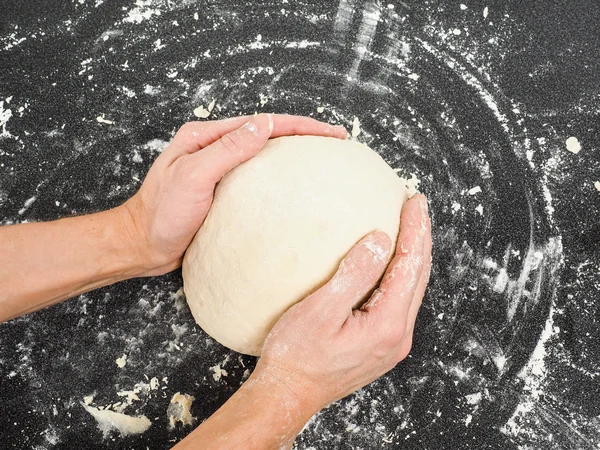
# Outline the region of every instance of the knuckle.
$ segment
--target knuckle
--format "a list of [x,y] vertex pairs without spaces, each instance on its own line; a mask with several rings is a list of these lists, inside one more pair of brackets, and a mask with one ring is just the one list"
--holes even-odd
[[238,138],[232,133],[228,133],[221,137],[221,143],[225,151],[234,155],[239,155],[241,148]]
[[344,263],[345,268],[351,272],[353,278],[359,283],[363,285],[373,285],[376,281],[378,279],[379,275],[375,267],[360,258],[358,258],[354,255],[350,255]]
[[200,124],[196,122],[187,122],[184,124],[178,129],[177,134],[188,136],[195,132],[199,131]]

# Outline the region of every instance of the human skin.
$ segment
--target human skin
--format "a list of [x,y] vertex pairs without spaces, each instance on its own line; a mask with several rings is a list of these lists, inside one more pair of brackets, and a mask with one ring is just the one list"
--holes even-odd
[[[262,355],[249,379],[219,410],[177,445],[176,449],[254,449],[289,448],[306,422],[320,409],[369,383],[394,367],[410,351],[415,320],[427,284],[431,262],[431,235],[426,198],[417,194],[405,204],[394,258],[386,270],[387,254],[392,251],[390,238],[380,231],[368,235],[349,252],[331,281],[284,314],[266,340]],[[124,204],[108,211],[43,223],[32,223],[0,227],[0,322],[37,310],[90,290],[130,278],[160,275],[180,267],[186,249],[208,213],[216,185],[224,174],[255,155],[271,137],[290,135],[320,135],[345,139],[347,131],[311,119],[291,116],[261,114],[215,122],[195,122],[184,125],[152,166],[140,190]],[[383,278],[376,291],[360,309],[352,310],[353,306],[376,286],[383,273]]]
[[170,145],[155,161],[138,192],[122,205],[107,211],[48,222],[23,224],[0,227],[0,322],[34,311],[91,290],[131,278],[164,274],[179,267],[186,249],[208,213],[216,184],[228,171],[252,157],[265,145],[269,138],[288,135],[317,135],[346,138],[346,131],[312,119],[294,116],[261,114],[253,117],[241,117],[212,122],[190,122],[181,127]]
[[360,309],[353,310],[353,306],[371,291],[383,274],[391,245],[391,239],[383,232],[372,233],[359,242],[343,260],[335,276],[328,283],[285,313],[268,336],[262,354],[252,375],[221,408],[176,446],[175,450],[258,449],[286,449],[291,447],[297,435],[312,416],[324,407],[359,389],[387,372],[408,355],[411,347],[415,322],[429,278],[431,263],[431,226],[425,197],[417,194],[404,205],[401,218],[401,226],[394,257],[377,289]]

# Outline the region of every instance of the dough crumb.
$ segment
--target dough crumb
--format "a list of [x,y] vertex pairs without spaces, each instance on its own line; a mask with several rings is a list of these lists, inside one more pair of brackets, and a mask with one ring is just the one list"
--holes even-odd
[[482,217],[483,215],[483,207],[480,203],[475,209]]
[[260,95],[260,106],[263,107],[268,103],[269,99],[265,95],[261,94]]
[[113,121],[105,119],[105,115],[103,114],[97,117],[96,118],[97,122],[101,123],[102,124],[113,125],[114,123]]
[[94,396],[95,395],[88,395],[90,396],[85,396],[83,399],[83,401],[85,405],[89,405],[93,402]]
[[477,392],[479,393],[470,394],[465,396],[467,403],[471,405],[475,405],[480,403],[481,402],[482,396],[481,392]]
[[36,200],[36,197],[34,196],[25,201],[25,202],[23,206],[18,212],[19,215],[23,215]]
[[118,431],[123,436],[140,434],[146,431],[152,424],[150,420],[145,416],[132,416],[108,410],[103,410],[82,404],[86,411],[92,415],[97,422],[98,428],[103,434],[103,438],[105,438],[109,435],[111,431]]
[[318,108],[317,106],[317,112],[319,113],[323,113],[325,109],[323,106],[319,106]]
[[202,105],[195,109],[194,110],[193,112],[196,117],[206,119],[204,118],[208,118],[211,114],[216,104],[216,99],[213,99],[210,103],[206,109],[203,105]]
[[481,193],[482,191],[480,187],[481,186],[476,186],[472,188],[467,192],[470,196],[474,195],[478,193]]
[[352,137],[355,138],[360,135],[362,131],[361,129],[361,125],[359,120],[358,117],[354,117],[352,129],[351,134]]
[[153,377],[150,381],[150,389],[153,390],[157,390],[159,386],[159,381],[157,377]]
[[214,372],[213,375],[213,379],[216,381],[220,381],[222,377],[224,377],[228,376],[228,372],[223,369],[222,369],[220,363],[216,365],[209,368]]
[[581,146],[577,138],[575,137],[569,137],[566,141],[566,149],[570,152],[574,154],[578,154],[581,150]]
[[600,181],[596,181],[594,184],[595,188],[599,191],[600,191]]
[[411,178],[406,180],[405,181],[405,185],[407,190],[407,194],[409,198],[418,193],[418,188],[420,184],[420,181],[414,173],[411,173]]
[[123,355],[115,360],[116,363],[119,368],[123,368],[126,364],[127,360],[127,356],[128,355],[124,354]]
[[128,404],[131,404],[134,400],[138,401],[140,400],[138,396],[137,397],[137,393],[139,393],[139,389],[135,389],[130,391],[124,390],[117,392],[117,396],[122,397],[127,397],[126,401],[127,401]]
[[203,105],[202,105],[193,110],[194,115],[199,118],[207,118],[210,116],[210,112],[206,109],[205,109]]
[[176,312],[186,311],[187,306],[186,301],[186,297],[182,287],[179,290],[174,293],[170,293],[170,299],[173,300],[173,307],[178,311]]
[[196,419],[191,414],[190,409],[195,397],[188,394],[182,394],[178,392],[173,395],[173,396],[167,409],[167,415],[169,422],[169,428],[173,429],[178,421],[184,426],[193,425]]
[[170,293],[170,298],[173,300],[183,299],[185,298],[185,294],[183,290],[183,288],[179,288],[175,293]]

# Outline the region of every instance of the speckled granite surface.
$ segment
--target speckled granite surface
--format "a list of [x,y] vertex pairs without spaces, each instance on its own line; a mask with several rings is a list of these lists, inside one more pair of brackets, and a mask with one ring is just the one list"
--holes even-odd
[[[137,0],[133,1],[80,0],[69,2],[4,0],[0,17],[0,224],[52,219],[106,209],[122,202],[136,191],[151,163],[184,121],[195,120],[193,109],[217,100],[212,119],[262,111],[310,115],[349,127],[356,116],[364,129],[358,139],[370,145],[405,176],[415,172],[431,202],[434,231],[434,266],[431,283],[417,327],[412,355],[387,376],[317,415],[297,439],[297,449],[547,449],[600,449],[600,267],[599,192],[593,183],[600,180],[600,64],[599,5],[595,1],[486,2],[409,1],[267,2]],[[196,396],[191,413],[202,422],[238,388],[255,359],[231,353],[206,336],[194,323],[184,301],[175,294],[182,284],[180,273],[129,282],[91,292],[49,309],[0,325],[0,448],[167,449],[190,430],[168,430],[166,411],[171,394],[180,391]],[[92,405],[105,406],[125,401],[118,393],[137,386],[139,396],[123,412],[146,415],[154,424],[140,437],[103,436],[81,404],[85,396],[94,395]],[[582,148],[578,154],[566,150],[568,137],[575,137]],[[122,369],[114,361],[125,353],[129,359]],[[216,381],[216,365],[228,373]]]

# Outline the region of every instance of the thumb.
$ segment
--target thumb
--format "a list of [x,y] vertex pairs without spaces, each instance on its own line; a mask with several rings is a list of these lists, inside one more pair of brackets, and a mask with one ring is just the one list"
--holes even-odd
[[191,163],[201,172],[203,181],[213,184],[218,183],[225,174],[242,163],[248,160],[257,154],[267,142],[273,130],[273,120],[271,114],[260,114],[252,118],[244,125],[224,135],[220,139],[196,153],[190,155]]
[[366,236],[353,247],[342,261],[336,273],[331,280],[313,295],[329,303],[334,311],[339,311],[341,319],[345,320],[354,308],[358,307],[375,286],[383,274],[388,262],[392,243],[388,235],[380,230]]

